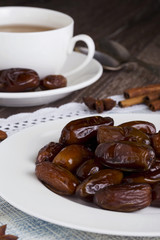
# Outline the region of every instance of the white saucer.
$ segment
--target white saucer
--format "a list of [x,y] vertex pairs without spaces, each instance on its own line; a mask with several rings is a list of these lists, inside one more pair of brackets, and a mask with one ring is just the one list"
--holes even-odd
[[[0,106],[13,107],[37,106],[50,103],[60,99],[68,95],[72,92],[86,87],[92,84],[98,80],[101,76],[103,71],[101,64],[94,59],[92,59],[90,63],[81,71],[76,74],[67,77],[67,87],[57,89],[53,90],[38,91],[32,92],[8,93],[0,92]],[[86,56],[80,53],[74,52],[68,57],[68,58],[66,63],[61,72],[62,75],[71,70],[72,70],[83,62]]]

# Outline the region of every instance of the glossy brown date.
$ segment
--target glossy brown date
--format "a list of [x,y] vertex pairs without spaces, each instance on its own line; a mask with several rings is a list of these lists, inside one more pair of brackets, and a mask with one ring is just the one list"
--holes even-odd
[[151,188],[149,184],[117,184],[119,185],[115,185],[109,186],[95,193],[94,200],[95,203],[100,207],[108,210],[126,212],[131,212],[139,210],[144,208],[150,205],[152,199]]
[[36,160],[36,164],[40,163],[44,161],[51,161],[49,162],[53,161],[54,157],[59,153],[64,146],[62,144],[54,142],[50,142],[39,150]]
[[121,171],[112,169],[103,169],[98,172],[90,176],[86,179],[79,185],[78,186],[76,190],[76,194],[77,196],[86,200],[92,200],[93,197],[96,192],[105,187],[110,185],[117,184],[118,184],[122,181],[123,175]]
[[40,81],[38,74],[33,70],[29,69],[17,68],[12,68],[10,69],[1,70],[0,73],[0,92],[19,92],[32,91],[36,89],[39,85]]
[[140,172],[135,172],[128,174],[123,178],[123,182],[126,183],[144,183],[153,184],[157,182],[160,182],[160,162],[155,162],[148,171]]
[[150,144],[150,139],[148,135],[147,135],[143,132],[132,127],[126,127],[108,126],[100,126],[97,132],[97,139],[98,143],[105,143],[119,141],[130,141],[137,142],[141,144]]
[[154,124],[150,122],[146,121],[142,121],[138,120],[140,121],[131,121],[123,123],[118,126],[123,127],[133,127],[137,129],[142,131],[143,132],[147,134],[152,134],[156,133],[156,128]]
[[72,172],[83,162],[88,159],[93,157],[93,152],[92,152],[88,149],[82,145],[78,145],[75,144],[67,146],[64,148],[54,157],[53,162],[54,163],[58,164]]
[[43,90],[47,90],[60,88],[68,86],[67,85],[67,80],[64,76],[60,75],[49,75],[47,76],[40,81],[40,88]]
[[81,119],[74,120],[68,123],[62,130],[59,142],[62,143],[66,145],[75,144],[85,144],[96,140],[97,130],[101,125],[113,125],[114,123],[113,119],[109,117],[94,116],[94,117],[81,118]]
[[43,162],[41,163],[36,165],[35,173],[36,173],[37,178],[43,182],[45,184],[53,191],[61,195],[71,195],[75,192],[76,188],[79,183],[79,181],[71,172],[64,168],[60,166],[50,162]]
[[147,145],[142,145],[137,143],[121,141],[122,142],[103,143],[99,144],[96,149],[95,154],[95,156],[100,163],[105,166],[113,168],[120,169],[126,171],[145,171],[150,169],[152,165],[155,161],[155,155],[154,151],[151,146]]
[[158,153],[160,144],[160,132],[155,134],[155,127],[151,123],[143,121],[134,121],[125,123],[120,126],[113,126],[114,122],[112,118],[104,118],[99,116],[95,116],[76,120],[69,122],[62,130],[59,143],[50,143],[45,146],[39,151],[36,162],[36,176],[46,187],[58,194],[63,195],[70,195],[75,194],[80,198],[87,201],[93,201],[102,208],[109,210],[129,212],[135,211],[151,205],[160,207],[160,160],[156,160],[156,155],[160,157]]
[[159,157],[160,157],[160,130],[158,133],[151,135],[151,143],[155,151],[156,156]]
[[101,164],[97,162],[93,159],[90,159],[86,161],[79,166],[76,171],[76,175],[80,180],[84,180],[85,179],[91,175],[92,175],[104,168]]
[[114,126],[100,126],[97,131],[97,142],[100,143],[105,143],[119,141],[124,139],[124,133],[123,128]]

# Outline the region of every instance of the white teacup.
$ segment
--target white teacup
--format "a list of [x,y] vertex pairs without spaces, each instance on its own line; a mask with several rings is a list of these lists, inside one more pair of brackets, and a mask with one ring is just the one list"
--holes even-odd
[[90,62],[94,55],[95,47],[93,40],[89,36],[82,34],[73,37],[74,22],[71,17],[63,13],[52,10],[32,7],[0,7],[0,70],[11,68],[29,68],[35,70],[41,78],[51,74],[61,74],[61,70],[69,54],[71,54],[77,41],[82,41],[86,43],[88,47],[88,54],[82,64],[75,69],[65,74],[66,77],[81,70]]

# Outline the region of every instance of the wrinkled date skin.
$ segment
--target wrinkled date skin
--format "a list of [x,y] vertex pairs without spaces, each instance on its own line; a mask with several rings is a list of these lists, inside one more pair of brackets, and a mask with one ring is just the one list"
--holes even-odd
[[32,91],[36,89],[39,85],[40,81],[38,74],[33,70],[29,69],[17,68],[10,68],[12,69],[8,69],[2,70],[0,72],[0,91],[3,92],[19,92]]
[[97,130],[101,125],[113,125],[114,123],[113,119],[109,117],[103,117],[105,118],[98,116],[93,116],[95,117],[90,117],[74,120],[68,123],[63,129],[61,133],[60,139],[60,143],[67,145],[74,144],[85,144],[92,141],[96,140]]
[[52,162],[62,166],[63,167],[73,172],[81,163],[88,159],[93,157],[93,152],[92,152],[88,149],[82,145],[77,145],[75,144],[67,146],[60,151],[55,157]]
[[160,162],[155,162],[148,171],[140,172],[134,172],[127,175],[123,178],[123,182],[126,183],[144,183],[153,184],[160,181]]
[[110,142],[121,141],[128,141],[137,142],[141,144],[145,144],[149,145],[150,143],[150,138],[146,134],[141,131],[136,129],[137,128],[130,127],[126,127],[108,126],[100,126],[97,132],[97,139],[98,143],[102,143],[106,142],[106,143]]
[[54,142],[50,142],[39,150],[36,160],[36,164],[40,163],[44,161],[51,161],[49,162],[53,161],[54,157],[59,153],[64,146],[62,144]]
[[76,175],[80,180],[84,180],[85,179],[91,175],[95,174],[95,173],[104,168],[101,164],[97,162],[93,159],[90,159],[86,161],[79,166],[76,171]]
[[47,76],[40,81],[40,88],[43,90],[47,90],[60,88],[68,86],[67,85],[67,80],[64,76],[60,75],[49,75]]
[[152,201],[151,205],[156,207],[160,207],[160,182],[158,182],[152,185]]
[[64,168],[58,165],[54,164],[50,162],[43,162],[41,163],[36,165],[35,173],[36,173],[37,178],[43,182],[45,184],[53,191],[58,194],[63,195],[71,195],[75,192],[76,188],[79,183],[79,181],[71,172]]
[[140,130],[145,133],[150,135],[151,134],[157,133],[156,132],[156,128],[154,124],[150,122],[146,121],[128,121],[130,122],[126,122],[119,125],[121,127],[133,127],[139,130]]
[[95,152],[95,156],[100,163],[105,166],[113,168],[120,169],[126,171],[145,171],[150,169],[152,165],[155,161],[155,155],[154,151],[151,146],[138,144],[139,143],[121,141],[121,142],[106,143],[102,143],[98,145]]
[[153,147],[155,151],[157,157],[160,157],[160,131],[157,133],[152,135],[151,138],[151,144]]
[[118,184],[120,185],[115,185],[109,186],[95,193],[94,200],[95,203],[102,208],[109,210],[127,212],[131,212],[139,210],[144,208],[150,205],[152,199],[151,188],[149,184]]
[[92,200],[93,197],[96,192],[105,187],[110,185],[117,184],[121,183],[123,177],[123,173],[121,171],[112,169],[104,169],[90,176],[86,179],[79,185],[78,186],[76,190],[76,195],[81,198],[85,200]]

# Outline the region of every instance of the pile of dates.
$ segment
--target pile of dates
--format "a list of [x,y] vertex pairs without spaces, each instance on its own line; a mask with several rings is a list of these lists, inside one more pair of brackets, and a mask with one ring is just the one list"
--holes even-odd
[[0,70],[0,92],[22,92],[35,91],[38,87],[42,90],[48,90],[60,88],[68,86],[67,85],[67,80],[64,76],[60,75],[49,75],[40,80],[40,78],[37,72],[31,69],[17,68],[12,68],[8,69]]
[[109,117],[94,116],[71,121],[62,129],[59,142],[50,142],[40,149],[37,155],[35,173],[38,179],[48,188],[54,192],[61,195],[75,195],[85,201],[92,201],[101,208],[114,211],[131,212],[139,210],[149,206],[160,207],[160,132],[156,132],[156,127],[152,123],[145,121],[134,121],[126,122],[118,126],[114,126],[114,120]]

